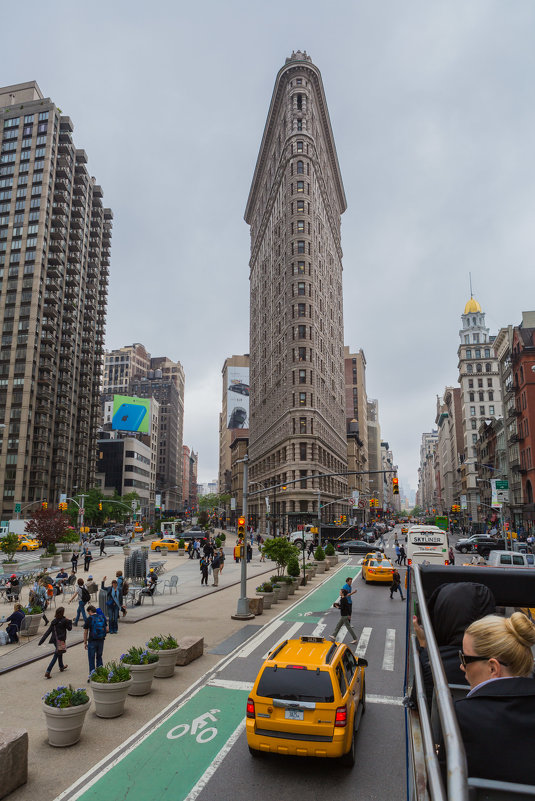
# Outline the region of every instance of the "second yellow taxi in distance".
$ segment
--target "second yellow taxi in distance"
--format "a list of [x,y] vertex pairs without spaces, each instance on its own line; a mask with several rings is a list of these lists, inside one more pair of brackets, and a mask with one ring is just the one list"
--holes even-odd
[[171,537],[164,537],[157,540],[152,541],[151,546],[151,550],[158,552],[163,548],[167,548],[169,552],[170,551],[178,551],[179,545],[179,541]]
[[36,540],[24,535],[19,535],[19,543],[16,550],[19,551],[28,551],[35,550],[39,548],[39,542]]
[[362,577],[366,583],[375,582],[391,584],[394,568],[391,561],[382,554],[368,554],[364,560],[362,570]]
[[356,735],[366,703],[365,684],[366,659],[355,657],[347,645],[330,641],[321,637],[303,636],[299,639],[285,640],[272,650],[261,668],[247,702],[246,721],[246,736],[251,755],[256,756],[269,752],[284,755],[339,758],[344,765],[353,766],[355,759]]

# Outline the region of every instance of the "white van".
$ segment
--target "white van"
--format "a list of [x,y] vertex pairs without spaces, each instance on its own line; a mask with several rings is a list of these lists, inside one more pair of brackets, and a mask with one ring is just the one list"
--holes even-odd
[[532,553],[525,553],[497,550],[490,550],[487,560],[487,565],[495,567],[497,566],[512,567],[520,568],[521,567],[531,568],[535,567],[535,555]]

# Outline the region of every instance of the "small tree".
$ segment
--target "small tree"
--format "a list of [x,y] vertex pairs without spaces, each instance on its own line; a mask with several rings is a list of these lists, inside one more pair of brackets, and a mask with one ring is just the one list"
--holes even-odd
[[25,531],[38,539],[47,550],[47,552],[52,554],[56,552],[56,543],[62,540],[67,534],[69,530],[69,522],[68,517],[57,510],[51,509],[41,509],[36,512],[33,518],[26,523]]
[[282,576],[289,561],[292,557],[297,559],[299,554],[299,549],[284,538],[274,538],[266,540],[263,546],[263,552],[266,556],[277,564],[277,575]]
[[335,554],[335,550],[333,545],[330,541],[326,546],[325,551],[325,555],[328,556],[334,556]]
[[17,535],[13,533],[9,533],[0,540],[0,548],[7,556],[7,562],[12,562],[16,551],[19,545],[19,539]]
[[325,553],[322,547],[318,545],[315,550],[314,553],[314,557],[315,561],[320,562],[324,561],[325,559]]

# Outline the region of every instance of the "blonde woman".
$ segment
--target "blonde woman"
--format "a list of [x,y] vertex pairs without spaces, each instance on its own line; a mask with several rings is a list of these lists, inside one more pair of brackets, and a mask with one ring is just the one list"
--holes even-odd
[[509,618],[489,615],[473,623],[466,629],[459,657],[462,669],[471,688],[466,698],[456,702],[456,711],[466,750],[469,776],[474,777],[535,785],[535,761],[533,757],[533,745],[535,741],[535,681],[533,677],[534,662],[532,648],[535,643],[535,625],[523,614],[517,611]]

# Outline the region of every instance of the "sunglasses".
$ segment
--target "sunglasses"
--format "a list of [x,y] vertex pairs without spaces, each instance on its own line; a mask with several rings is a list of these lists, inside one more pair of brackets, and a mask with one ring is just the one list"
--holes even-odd
[[[488,661],[492,658],[482,656],[468,655],[464,654],[463,650],[459,650],[458,653],[459,659],[463,667],[465,667],[469,664],[479,661]],[[509,665],[499,660],[495,660],[500,664],[507,667]]]

